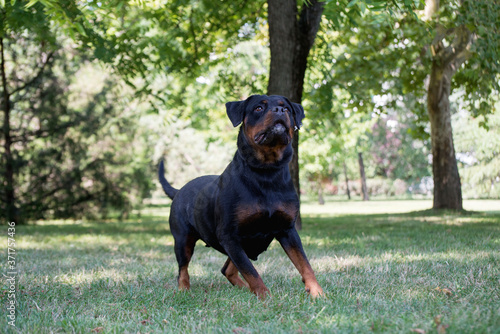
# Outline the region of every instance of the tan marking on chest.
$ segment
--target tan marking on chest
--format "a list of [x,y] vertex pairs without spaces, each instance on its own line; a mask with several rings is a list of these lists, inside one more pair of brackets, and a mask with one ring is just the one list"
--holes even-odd
[[274,219],[279,219],[292,222],[296,218],[298,211],[296,204],[291,202],[278,202],[269,208],[265,208],[258,204],[239,204],[235,211],[236,220],[239,225],[246,225],[251,223],[254,221],[265,218]]

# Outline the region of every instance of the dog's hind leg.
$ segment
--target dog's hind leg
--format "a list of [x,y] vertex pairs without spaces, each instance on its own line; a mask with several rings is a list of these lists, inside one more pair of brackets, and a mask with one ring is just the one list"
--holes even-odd
[[236,286],[249,288],[249,285],[239,277],[239,273],[237,269],[234,264],[229,257],[228,258],[223,267],[221,270],[222,274],[229,280],[229,282]]
[[199,238],[197,235],[188,233],[180,237],[175,238],[175,252],[179,268],[178,285],[179,290],[188,290],[190,287],[190,281],[188,271],[188,266],[194,251],[194,249],[196,242]]

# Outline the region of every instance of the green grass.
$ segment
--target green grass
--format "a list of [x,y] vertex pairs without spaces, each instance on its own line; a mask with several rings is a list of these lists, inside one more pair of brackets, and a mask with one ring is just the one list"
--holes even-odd
[[[303,206],[304,229],[300,232],[306,252],[326,294],[325,298],[313,301],[306,295],[299,275],[278,244],[273,243],[255,264],[273,296],[262,302],[249,292],[232,286],[219,272],[226,257],[198,242],[190,268],[192,288],[189,292],[178,292],[176,286],[177,269],[172,240],[165,217],[145,217],[122,222],[46,222],[33,225],[16,227],[18,278],[16,329],[7,326],[5,307],[0,310],[0,332],[44,333],[61,332],[93,333],[97,332],[136,333],[169,332],[178,333],[371,333],[409,333],[420,330],[429,333],[500,333],[500,201],[467,201],[465,207],[479,212],[458,215],[452,213],[436,214],[430,211],[416,211],[431,207],[428,201],[374,201],[369,203],[357,202],[335,202],[321,207],[311,203]],[[7,226],[0,226],[4,231],[0,245],[6,250]],[[4,280],[2,300],[5,306],[7,288]],[[1,261],[2,272],[7,272],[6,261]],[[155,209],[158,214],[169,211]]]

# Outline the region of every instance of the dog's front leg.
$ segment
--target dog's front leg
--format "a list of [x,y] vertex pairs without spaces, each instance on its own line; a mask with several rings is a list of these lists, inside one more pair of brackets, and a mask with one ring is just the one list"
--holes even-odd
[[259,297],[259,299],[263,299],[270,294],[269,290],[265,285],[262,279],[258,273],[245,252],[239,244],[233,240],[227,240],[223,245],[228,255],[232,262],[236,267],[248,284],[251,291]]
[[314,272],[311,267],[304,252],[300,238],[295,228],[292,228],[277,238],[281,245],[292,262],[299,272],[302,277],[302,280],[305,284],[306,291],[314,298],[325,294],[316,279]]

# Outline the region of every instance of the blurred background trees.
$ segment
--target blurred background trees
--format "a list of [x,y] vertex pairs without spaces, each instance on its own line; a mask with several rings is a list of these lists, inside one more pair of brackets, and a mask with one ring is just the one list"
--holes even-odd
[[147,130],[139,126],[140,111],[134,104],[134,92],[110,71],[102,67],[85,48],[75,48],[75,41],[53,27],[54,23],[42,4],[29,5],[21,2],[3,4],[2,13],[1,57],[2,87],[2,163],[0,167],[3,182],[0,191],[2,199],[1,211],[12,221],[21,222],[26,219],[89,217],[106,217],[111,209],[119,210],[120,215],[125,215],[147,195],[153,184],[150,175],[151,148],[147,145]]
[[[468,30],[466,50],[460,63],[449,62],[451,74],[445,78],[450,127],[434,126],[438,134],[448,127],[445,143],[451,143],[455,153],[451,155],[460,177],[454,194],[468,198],[500,197],[498,99],[500,33],[499,29],[500,4],[494,1],[455,1],[435,6],[432,15],[421,1],[327,1],[323,3],[300,1],[213,2],[208,1],[22,1],[0,0],[1,83],[1,213],[6,219],[20,221],[29,219],[125,216],[146,200],[162,198],[156,186],[156,162],[165,157],[169,180],[178,187],[197,175],[220,173],[234,155],[236,132],[226,118],[224,103],[268,92],[288,95],[305,106],[306,116],[301,133],[298,161],[302,193],[308,193],[322,202],[334,196],[358,198],[362,194],[359,153],[363,159],[368,197],[387,196],[441,196],[432,185],[443,180],[442,175],[431,170],[437,144],[432,135],[428,104],[432,68],[445,64],[437,58],[440,50],[451,50],[464,29]],[[300,71],[287,89],[279,74],[287,71],[279,57],[297,62],[280,44],[285,41],[278,32],[287,22],[296,29],[295,41],[302,49]],[[268,23],[273,5],[294,7],[296,17],[284,16],[285,24],[274,20],[277,39],[270,36]],[[299,41],[305,30],[312,33],[305,44]],[[460,209],[460,205],[437,205],[433,207]],[[311,17],[320,18],[312,25]]]

